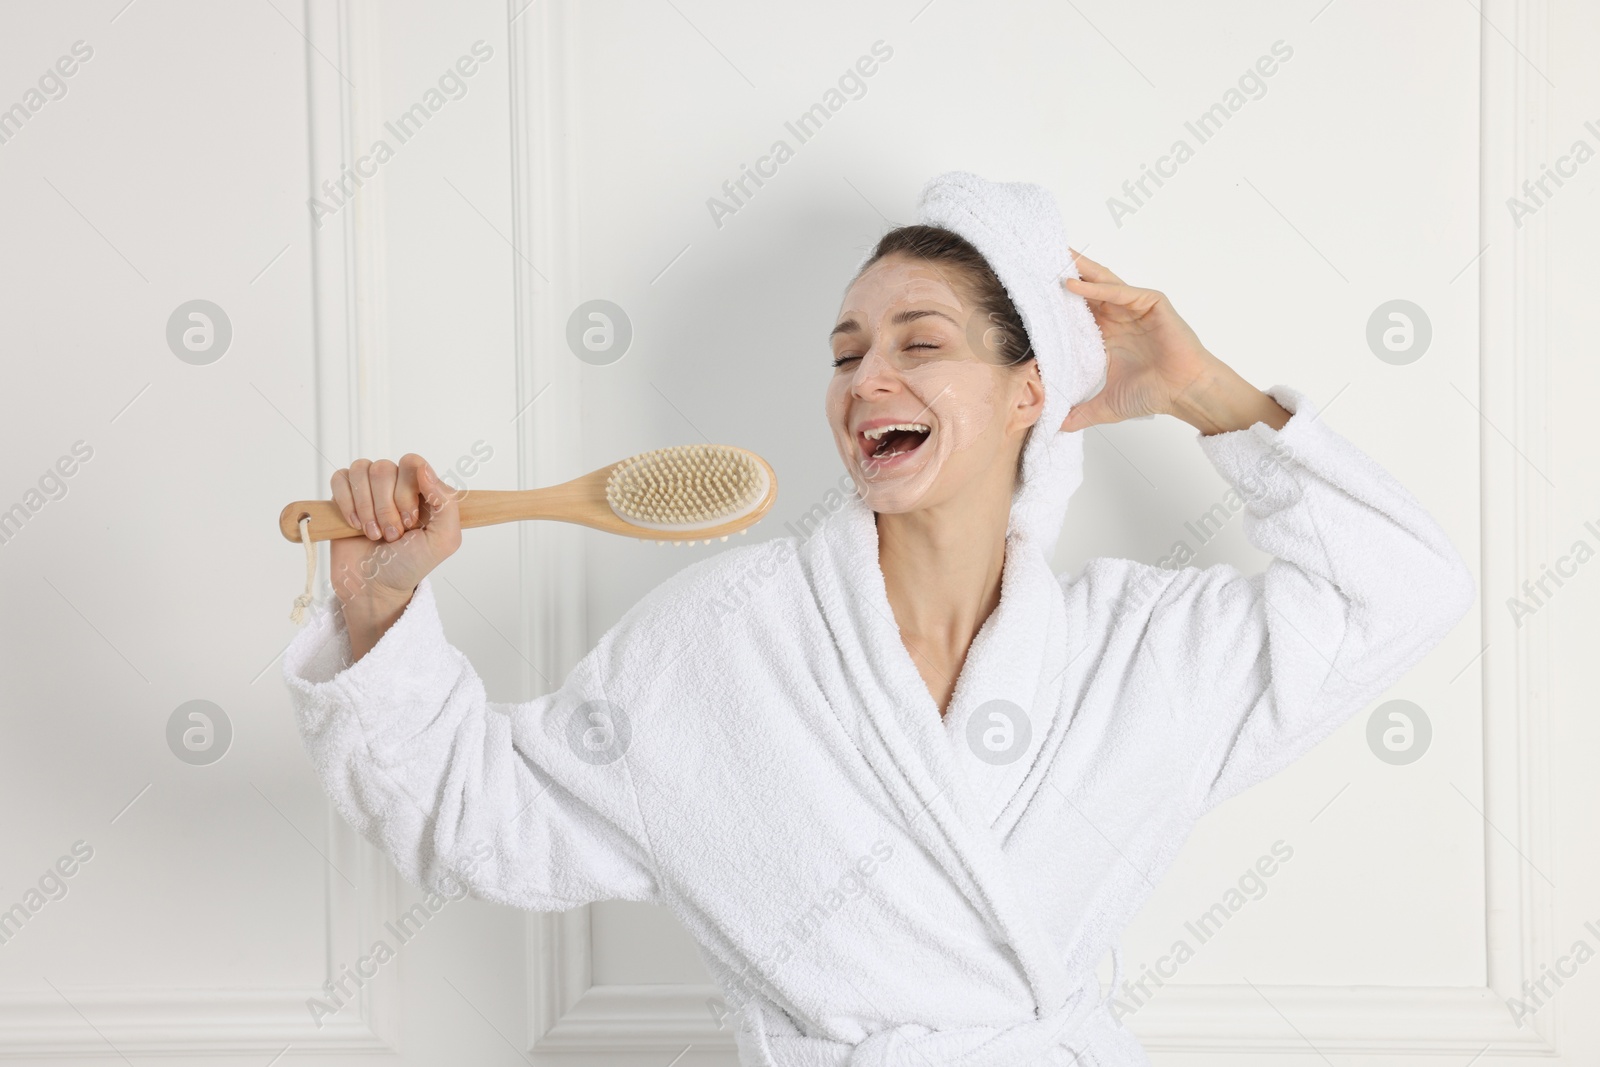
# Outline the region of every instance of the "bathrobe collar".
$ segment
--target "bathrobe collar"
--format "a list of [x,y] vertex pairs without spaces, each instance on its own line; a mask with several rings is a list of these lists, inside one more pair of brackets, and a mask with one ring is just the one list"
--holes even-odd
[[859,680],[854,706],[834,706],[833,712],[897,807],[907,827],[990,926],[1026,978],[1041,1018],[1061,1012],[1074,996],[1081,1002],[1094,975],[1070,974],[1036,921],[1038,901],[1023,900],[1004,843],[1029,809],[1063,740],[1073,708],[1063,697],[1063,676],[1071,653],[1065,605],[1050,562],[1070,498],[1082,479],[1082,431],[1064,433],[1058,428],[1072,407],[1097,393],[1105,379],[1106,355],[1102,336],[1084,299],[1064,289],[1061,278],[1078,275],[1054,196],[1035,183],[995,182],[966,171],[950,171],[927,181],[918,200],[917,221],[946,228],[969,240],[992,267],[1022,319],[1046,391],[1043,412],[1021,449],[1021,479],[1011,503],[999,602],[971,644],[944,719],[904,644],[886,595],[874,513],[852,493],[800,550],[847,676]]
[[1082,976],[1069,976],[1034,919],[1037,903],[1020,899],[1003,843],[1040,787],[1071,716],[1059,701],[1068,651],[1064,603],[1047,559],[1022,529],[1008,533],[1000,601],[973,639],[944,719],[903,641],[889,603],[879,560],[875,514],[854,494],[802,545],[800,555],[831,631],[857,637],[837,642],[845,675],[860,680],[860,704],[831,709],[898,808],[907,829],[990,924],[998,941],[1009,946],[1044,1013],[1057,1007],[1083,984]]

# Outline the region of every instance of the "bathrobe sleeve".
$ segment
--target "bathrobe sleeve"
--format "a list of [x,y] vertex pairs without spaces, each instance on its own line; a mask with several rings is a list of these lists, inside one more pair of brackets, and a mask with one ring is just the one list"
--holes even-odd
[[570,720],[604,692],[596,656],[585,657],[557,691],[520,704],[493,704],[467,658],[445,639],[430,579],[422,580],[401,616],[366,655],[350,666],[349,634],[335,602],[318,606],[284,654],[284,671],[302,739],[334,807],[357,831],[388,854],[409,884],[432,891],[455,881],[483,900],[540,911],[567,910],[598,899],[653,900],[657,894],[656,869],[633,794],[626,760],[578,756]]
[[1267,390],[1292,416],[1280,431],[1260,422],[1247,428],[1208,436],[1196,433],[1201,448],[1234,489],[1243,502],[1243,529],[1252,544],[1274,556],[1263,573],[1246,576],[1229,564],[1183,568],[1166,581],[1151,611],[1146,642],[1164,675],[1169,698],[1195,720],[1202,754],[1194,799],[1198,815],[1289,765],[1395,683],[1452,629],[1476,601],[1476,581],[1445,534],[1414,497],[1378,464],[1326,424],[1306,396],[1284,385]]

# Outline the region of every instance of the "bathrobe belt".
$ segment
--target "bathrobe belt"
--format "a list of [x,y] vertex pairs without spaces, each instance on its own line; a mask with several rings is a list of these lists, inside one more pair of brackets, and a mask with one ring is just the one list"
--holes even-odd
[[[847,1042],[768,1029],[766,1043],[772,1067],[928,1067],[929,1063],[949,1067],[1032,1067],[1037,1064],[1095,1062],[1077,1055],[1096,1045],[1111,1019],[1095,986],[1086,985],[1079,988],[1057,1011],[1004,1027],[973,1027],[933,1030],[916,1022],[882,1028],[854,1045]],[[1046,1059],[1051,1049],[1064,1050],[1058,1058]]]

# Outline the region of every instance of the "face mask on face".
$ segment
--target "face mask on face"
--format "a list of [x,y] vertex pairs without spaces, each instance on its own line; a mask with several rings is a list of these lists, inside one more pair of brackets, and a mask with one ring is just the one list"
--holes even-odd
[[[899,512],[921,506],[937,488],[970,477],[990,464],[1003,443],[989,434],[997,416],[996,398],[1007,369],[974,351],[969,334],[984,342],[981,325],[943,272],[928,264],[890,256],[869,268],[848,292],[839,321],[851,320],[861,328],[835,340],[835,356],[844,359],[829,387],[827,408],[837,447],[865,503],[876,512]],[[877,441],[863,440],[857,430],[886,422],[927,426],[927,434],[892,430]],[[907,310],[940,312],[905,323],[894,323],[894,317]],[[987,440],[990,455],[968,454]]]

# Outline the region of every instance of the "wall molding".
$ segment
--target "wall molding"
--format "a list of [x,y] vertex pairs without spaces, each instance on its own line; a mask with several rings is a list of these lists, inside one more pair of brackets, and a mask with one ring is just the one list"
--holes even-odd
[[[209,988],[65,987],[71,1006],[53,992],[7,994],[0,1002],[0,1057],[58,1055],[105,1056],[108,1042],[124,1055],[261,1053],[267,1059],[291,1045],[296,1053],[394,1053],[400,1005],[396,980],[386,974],[360,988],[357,999],[317,1026],[306,1003],[322,988]],[[383,220],[381,183],[374,183],[318,228],[306,214],[312,264],[317,448],[323,455],[387,454],[388,401],[383,342]],[[309,164],[307,196],[317,196],[323,179],[334,179],[377,138],[381,122],[379,7],[377,0],[305,0],[301,10],[304,24]],[[392,865],[327,805],[325,823],[331,862],[358,880],[359,890],[325,867],[326,932],[325,981],[363,956],[383,933],[382,922],[398,908],[398,877]],[[332,470],[314,456],[316,482],[325,486]],[[337,72],[324,57],[335,57]]]
[[[1542,72],[1549,58],[1550,14],[1548,0],[1496,0],[1483,6],[1484,17],[1512,37],[1510,43],[1481,21],[1480,246],[1489,248],[1480,259],[1480,404],[1483,414],[1480,454],[1483,483],[1481,589],[1511,589],[1553,555],[1553,490],[1541,472],[1551,470],[1548,333],[1548,212],[1540,212],[1513,231],[1500,197],[1517,188],[1521,177],[1538,173],[1547,156],[1553,90]],[[1558,869],[1549,771],[1552,676],[1550,618],[1543,612],[1516,628],[1504,611],[1492,611],[1484,595],[1484,786],[1488,988],[1504,1003],[1560,953],[1555,930],[1555,893],[1545,876]],[[1559,1000],[1537,1014],[1528,1029],[1538,1034],[1539,1051],[1554,1053],[1562,1005]],[[1488,425],[1510,434],[1513,450]]]
[[[578,361],[565,348],[565,320],[576,303],[579,246],[575,138],[569,132],[577,128],[572,38],[576,10],[556,0],[507,0],[514,242],[524,253],[515,257],[515,327],[517,363],[519,485],[550,485],[572,476],[552,463],[580,436],[581,375]],[[564,523],[519,523],[523,641],[536,654],[552,687],[589,649],[585,542],[580,528]],[[525,925],[527,1048],[545,1050],[550,1039],[578,1018],[598,1016],[600,1032],[629,1022],[629,1010],[598,1008],[606,999],[592,984],[589,906],[560,913],[529,913]],[[524,667],[524,692],[539,692],[530,667]],[[579,1048],[592,1050],[597,1046],[580,1040]]]
[[[547,486],[574,476],[561,462],[580,435],[581,367],[566,348],[565,323],[575,301],[579,244],[575,155],[567,131],[576,125],[572,86],[566,72],[572,68],[568,24],[572,17],[560,3],[507,0],[513,241],[520,254],[513,256],[519,486]],[[519,523],[523,640],[544,666],[541,680],[525,662],[523,670],[524,693],[553,688],[589,649],[584,531],[567,523]]]
[[[1505,1004],[1556,953],[1553,889],[1528,866],[1554,871],[1553,821],[1548,783],[1551,667],[1546,613],[1517,629],[1482,590],[1508,588],[1551,556],[1551,490],[1516,450],[1543,471],[1549,467],[1545,212],[1512,233],[1498,198],[1544,161],[1550,110],[1549,87],[1534,67],[1549,55],[1548,0],[1484,0],[1480,22],[1480,248],[1489,248],[1479,261],[1480,326],[1479,357],[1481,509],[1480,612],[1487,650],[1483,656],[1485,863],[1487,985],[1474,987],[1377,987],[1271,986],[1262,990],[1305,1036],[1286,1035],[1283,1020],[1250,986],[1169,985],[1129,1024],[1150,1051],[1261,1054],[1307,1053],[1306,1039],[1324,1052],[1411,1054],[1554,1054],[1561,1004],[1552,1004],[1519,1030]],[[593,986],[589,908],[530,918],[528,941],[530,1052],[575,1054],[653,1051],[676,1055],[688,1043],[701,1050],[735,1051],[731,1029],[718,1028],[707,1004],[722,997],[714,985]],[[565,159],[565,186],[544,185],[550,203],[532,202],[545,217],[564,218],[568,254],[577,247],[570,172],[575,141],[563,139],[573,92],[570,11],[558,0],[547,0],[526,17],[522,47],[512,49],[518,72],[535,56],[541,82],[518,130],[538,151],[516,157],[517,165],[554,169]],[[1512,437],[1517,449],[1508,448],[1490,424]],[[535,184],[518,182],[519,196]]]
[[[0,1004],[0,1057],[41,1056],[107,1056],[108,1044],[124,1055],[261,1054],[264,1060],[292,1045],[295,1052],[377,1053],[398,1051],[390,1039],[399,1013],[394,978],[386,977],[363,987],[360,998],[317,1026],[306,1003],[322,991],[314,988],[210,988],[64,987],[70,1005],[53,991],[8,993]],[[395,874],[391,863],[333,814],[329,841],[331,862],[366,888],[354,890],[328,868],[324,868],[327,897],[327,973],[341,964],[353,964],[382,935],[381,920],[396,909]]]

